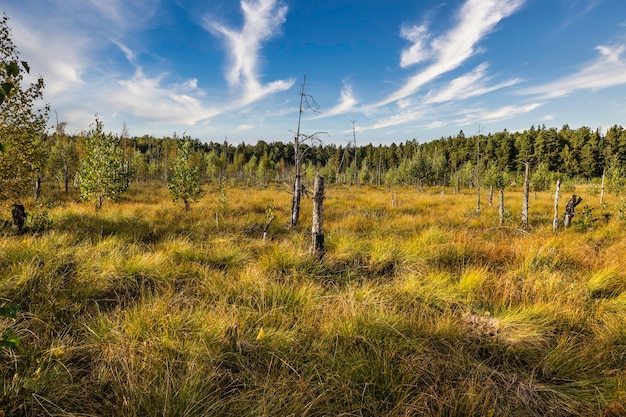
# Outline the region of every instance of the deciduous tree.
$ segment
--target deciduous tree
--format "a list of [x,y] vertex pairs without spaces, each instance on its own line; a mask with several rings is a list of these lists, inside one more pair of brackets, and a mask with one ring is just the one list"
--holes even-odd
[[46,105],[35,107],[43,97],[44,83],[43,78],[39,77],[35,83],[23,87],[24,73],[28,73],[30,69],[27,63],[19,60],[19,54],[13,42],[8,24],[8,18],[6,14],[0,18],[0,149],[4,151],[0,153],[0,198],[18,198],[26,193],[35,178],[39,176],[45,162],[46,150],[44,145],[45,132],[49,109]]
[[190,140],[184,138],[179,142],[178,151],[171,169],[168,181],[168,187],[172,195],[174,201],[182,200],[184,204],[185,210],[189,210],[190,206],[190,202],[196,202],[202,195],[202,190],[200,184],[200,173],[198,167],[192,163],[191,159],[192,153],[192,144]]
[[129,177],[124,171],[122,150],[119,146],[120,142],[119,137],[103,133],[103,123],[96,117],[95,125],[88,134],[86,138],[86,155],[82,163],[81,168],[76,177],[76,183],[80,190],[81,200],[93,202],[96,210],[100,209],[105,199],[118,200],[123,192],[127,190],[129,183]]

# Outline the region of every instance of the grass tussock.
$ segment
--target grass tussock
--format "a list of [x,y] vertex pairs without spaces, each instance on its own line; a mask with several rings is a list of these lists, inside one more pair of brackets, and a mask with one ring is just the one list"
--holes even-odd
[[[392,208],[392,193],[384,189],[328,187],[325,205],[326,256],[320,262],[309,254],[311,203],[304,199],[300,226],[288,231],[289,195],[273,189],[227,189],[227,204],[218,203],[219,190],[210,190],[188,213],[169,201],[163,189],[152,186],[132,189],[132,198],[94,213],[92,207],[67,201],[50,209],[51,226],[45,232],[16,234],[5,230],[0,238],[0,302],[20,305],[17,320],[0,318],[0,335],[11,329],[20,339],[19,348],[0,350],[0,415],[63,416],[324,416],[621,416],[626,408],[626,282],[624,256],[626,237],[617,215],[590,228],[551,232],[552,196],[540,192],[531,202],[530,230],[522,230],[516,218],[501,229],[496,208],[485,207],[479,216],[473,210],[474,194],[441,194],[439,190],[398,189]],[[277,216],[265,241],[255,231],[271,204]],[[520,192],[507,192],[507,208],[521,207]]]

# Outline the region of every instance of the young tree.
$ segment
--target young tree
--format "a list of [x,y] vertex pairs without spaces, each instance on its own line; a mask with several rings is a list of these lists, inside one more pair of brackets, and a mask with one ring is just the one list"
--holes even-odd
[[183,200],[186,212],[190,207],[190,202],[196,202],[202,195],[202,190],[200,186],[200,173],[198,167],[192,163],[191,159],[192,153],[192,145],[191,141],[184,138],[179,142],[178,151],[176,157],[171,168],[168,180],[168,187],[172,195],[174,201]]
[[101,207],[105,198],[118,201],[123,192],[127,190],[129,183],[129,176],[124,173],[122,149],[119,147],[120,139],[112,134],[103,134],[103,123],[96,117],[95,125],[86,137],[86,156],[76,177],[76,183],[80,190],[81,200],[93,202],[97,212]]
[[65,193],[69,193],[69,185],[71,178],[75,175],[79,163],[78,148],[75,137],[68,136],[65,132],[66,122],[57,123],[55,131],[51,138],[50,143],[51,144],[47,167],[48,175],[55,179],[61,189],[60,183],[63,182],[63,186]]
[[23,195],[33,182],[40,174],[45,162],[46,148],[43,144],[48,114],[48,105],[36,109],[36,104],[42,99],[44,86],[43,78],[39,77],[36,82],[24,88],[23,84],[24,72],[28,73],[30,69],[27,63],[19,60],[18,51],[13,43],[8,25],[8,18],[6,14],[0,18],[0,151],[0,198],[18,198]]

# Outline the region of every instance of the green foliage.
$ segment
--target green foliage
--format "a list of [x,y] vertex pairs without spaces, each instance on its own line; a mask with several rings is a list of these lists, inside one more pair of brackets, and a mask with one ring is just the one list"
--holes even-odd
[[624,169],[622,163],[616,154],[609,159],[606,171],[606,183],[608,191],[616,195],[622,193],[626,187],[626,179]]
[[120,141],[118,137],[103,132],[103,125],[99,118],[96,118],[95,125],[86,137],[86,145],[87,151],[81,167],[76,177],[76,183],[80,190],[81,199],[93,203],[96,210],[100,209],[105,199],[117,201],[121,198],[121,194],[127,190],[129,183],[129,175],[123,171],[123,156],[119,145]]
[[[14,329],[10,327],[4,331],[0,340],[0,348],[13,349],[19,347],[21,341],[19,337],[14,330]],[[11,303],[1,306],[0,307],[0,318],[6,318],[15,320],[20,307],[16,304]]]
[[593,210],[589,205],[585,205],[582,209],[582,212],[578,215],[577,215],[575,219],[574,224],[577,230],[585,232],[593,229],[597,220],[593,215]]
[[48,230],[52,228],[52,221],[49,214],[48,210],[44,208],[39,208],[39,209],[29,212],[24,225],[26,231],[33,233],[41,233]]
[[488,188],[492,187],[498,190],[504,189],[508,184],[508,179],[506,174],[498,165],[494,164],[490,164],[489,168],[485,172],[483,180],[483,185]]
[[550,172],[546,163],[540,163],[536,170],[531,176],[530,182],[532,189],[536,192],[540,192],[549,190],[553,181],[552,176]]
[[197,166],[192,165],[191,159],[192,153],[192,144],[190,140],[183,138],[179,143],[178,152],[173,164],[168,180],[168,187],[172,196],[174,201],[182,200],[186,209],[188,211],[190,202],[194,202],[199,200],[203,193],[200,184],[200,175]]
[[36,104],[43,98],[44,81],[41,77],[34,83],[26,87],[23,86],[23,72],[30,70],[27,63],[19,60],[18,51],[13,43],[8,25],[8,18],[5,14],[0,20],[0,151],[0,198],[19,198],[25,194],[33,180],[42,170],[46,156],[47,149],[44,145],[44,135],[48,114],[48,106],[36,108]]

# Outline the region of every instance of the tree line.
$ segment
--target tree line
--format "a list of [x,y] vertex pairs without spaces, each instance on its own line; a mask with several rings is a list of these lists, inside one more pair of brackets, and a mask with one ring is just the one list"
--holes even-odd
[[[98,209],[106,198],[118,199],[132,181],[139,183],[158,181],[168,185],[175,199],[181,199],[186,206],[200,195],[199,184],[262,186],[294,183],[294,196],[300,192],[300,180],[310,185],[317,174],[324,177],[327,184],[372,185],[392,187],[403,185],[454,187],[457,191],[467,187],[476,188],[480,197],[480,188],[502,189],[532,170],[532,187],[538,191],[548,188],[555,176],[561,179],[590,179],[606,177],[609,190],[619,192],[624,188],[624,167],[626,163],[626,132],[621,125],[615,125],[604,132],[587,128],[533,126],[521,132],[504,131],[466,136],[462,130],[456,135],[421,143],[415,139],[397,144],[356,146],[356,139],[343,145],[325,144],[314,135],[306,135],[300,132],[300,117],[294,141],[282,141],[232,144],[227,141],[204,142],[185,136],[155,137],[146,135],[130,137],[125,124],[119,134],[105,133],[103,124],[97,116],[90,130],[72,134],[66,132],[67,123],[57,121],[52,131],[47,128],[49,107],[41,104],[44,86],[43,78],[25,87],[22,75],[30,70],[27,63],[20,61],[8,27],[8,19],[5,14],[0,23],[0,200],[17,201],[31,191],[37,200],[42,192],[42,185],[70,192],[75,187],[79,189],[82,198],[93,202]],[[313,99],[304,91],[306,77],[301,92],[300,116]]]
[[[304,177],[313,178],[317,172],[330,183],[382,185],[438,185],[455,186],[459,179],[462,187],[473,186],[476,174],[486,176],[491,168],[515,176],[523,172],[523,163],[530,162],[533,172],[542,171],[556,173],[565,178],[590,180],[601,177],[605,169],[621,171],[626,162],[626,129],[616,124],[605,133],[585,127],[573,129],[566,125],[559,129],[533,126],[521,132],[510,133],[505,130],[494,134],[467,136],[461,131],[458,135],[422,143],[412,140],[399,144],[381,145],[345,146],[333,144],[300,144]],[[189,142],[187,153],[189,161],[206,181],[218,184],[224,182],[231,184],[266,185],[277,182],[288,182],[292,175],[295,155],[293,143],[259,141],[255,144],[231,144],[226,141],[205,143],[187,136],[155,137],[151,136],[129,137],[124,127],[117,140],[120,151],[120,168],[136,182],[156,181],[167,182],[180,149],[180,142]],[[40,145],[46,160],[39,164],[44,168],[42,174],[57,187],[67,188],[84,159],[89,132],[71,135],[66,133],[61,122],[54,133],[45,136]]]

